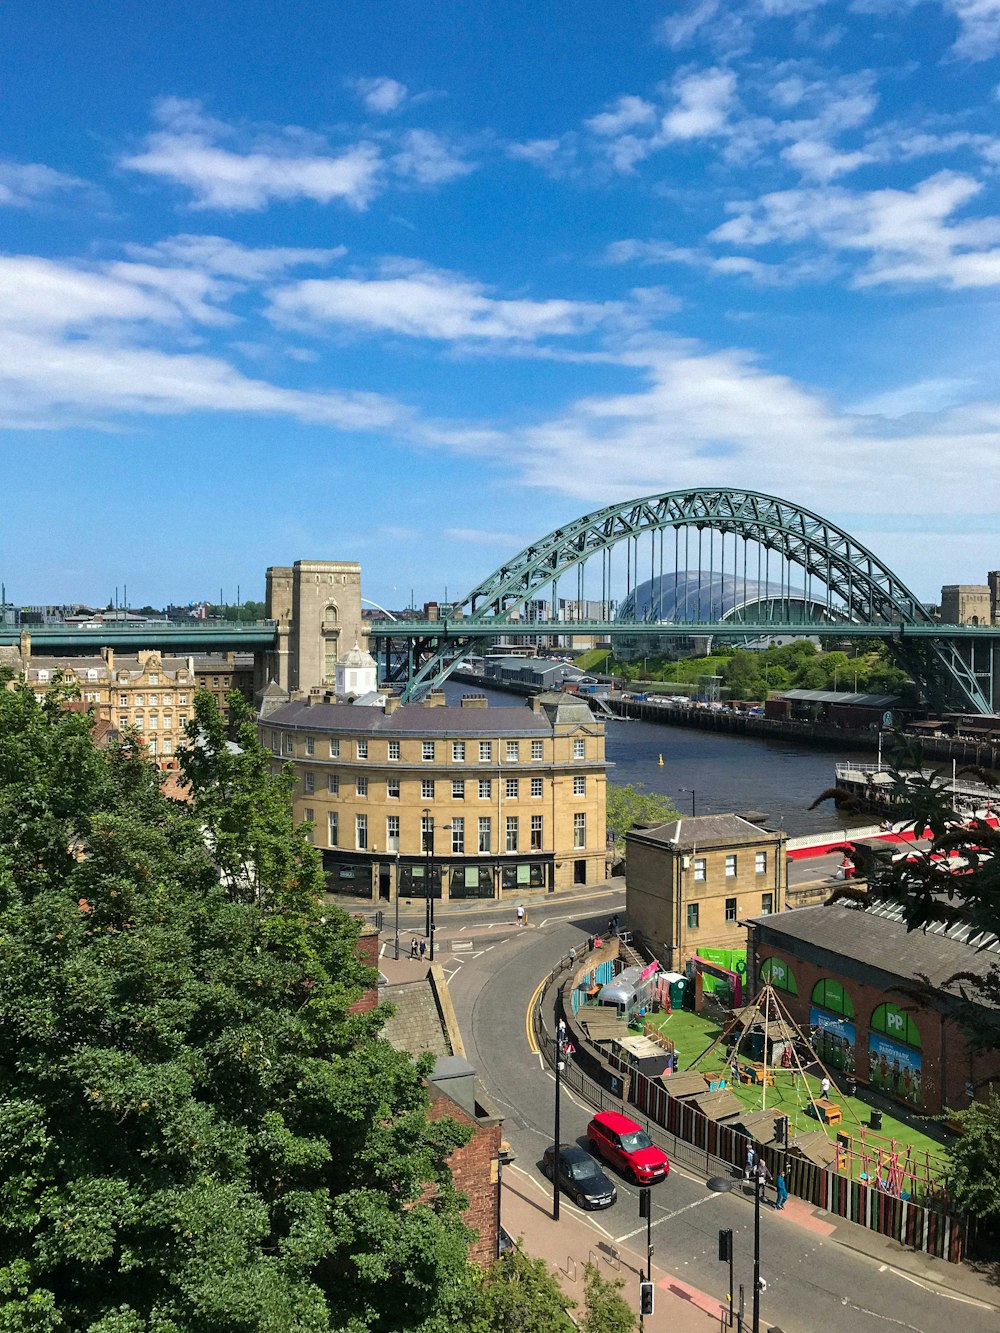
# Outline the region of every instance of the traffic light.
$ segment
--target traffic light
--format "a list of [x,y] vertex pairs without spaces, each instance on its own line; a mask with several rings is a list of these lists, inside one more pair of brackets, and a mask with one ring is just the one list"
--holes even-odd
[[649,1281],[640,1281],[640,1313],[644,1316],[654,1314],[654,1284]]
[[777,1117],[774,1123],[774,1140],[777,1144],[787,1146],[788,1141],[789,1119],[788,1115]]
[[640,1188],[638,1193],[639,1203],[639,1216],[642,1220],[651,1217],[651,1191],[650,1187]]
[[718,1235],[718,1257],[720,1262],[730,1262],[733,1257],[733,1233],[732,1229],[720,1229]]

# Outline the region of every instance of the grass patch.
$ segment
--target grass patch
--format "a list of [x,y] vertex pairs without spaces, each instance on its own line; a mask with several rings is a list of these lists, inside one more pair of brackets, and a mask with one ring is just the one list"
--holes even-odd
[[[878,1134],[867,1128],[872,1105],[860,1097],[849,1098],[833,1087],[830,1098],[842,1107],[843,1123],[827,1128],[831,1141],[837,1131],[849,1133],[853,1142],[849,1160],[852,1177],[857,1179],[865,1169],[861,1152],[866,1151],[877,1157],[877,1148],[899,1152],[902,1165],[909,1147],[918,1176],[929,1170],[930,1178],[942,1183],[947,1173],[947,1163],[942,1154],[942,1144],[948,1137],[946,1130],[935,1121],[926,1118],[928,1133],[883,1111],[882,1131]],[[726,1084],[748,1110],[777,1109],[788,1115],[792,1135],[822,1128],[822,1124],[806,1113],[810,1101],[803,1082],[807,1081],[815,1098],[820,1096],[820,1078],[807,1073],[804,1077],[779,1068],[774,1070],[775,1084],[767,1089],[736,1082],[727,1077]],[[721,1033],[722,1029],[716,1020],[682,1010],[667,1014],[650,1015],[647,1019],[675,1043],[681,1070],[694,1068],[703,1073],[726,1071],[727,1053],[722,1043],[708,1056],[702,1054]]]

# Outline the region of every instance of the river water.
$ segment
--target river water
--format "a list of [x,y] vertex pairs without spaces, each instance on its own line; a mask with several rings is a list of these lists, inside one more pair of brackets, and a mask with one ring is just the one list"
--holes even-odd
[[[606,746],[610,781],[620,784],[630,783],[669,797],[683,814],[690,815],[693,801],[696,814],[755,811],[766,816],[768,827],[781,827],[790,835],[839,830],[873,822],[871,816],[843,817],[829,800],[812,812],[807,808],[820,793],[834,785],[834,765],[839,760],[873,761],[870,752],[812,749],[796,743],[730,735],[692,727],[663,725],[643,721],[617,719],[607,721]],[[449,681],[444,688],[450,702],[457,702],[463,693],[486,693],[492,705],[509,706],[519,703],[519,696]]]

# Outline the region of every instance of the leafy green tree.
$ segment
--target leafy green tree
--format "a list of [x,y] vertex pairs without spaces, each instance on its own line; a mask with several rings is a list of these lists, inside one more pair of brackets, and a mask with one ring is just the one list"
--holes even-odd
[[761,698],[765,692],[764,678],[761,669],[763,664],[759,654],[738,648],[731,656],[722,668],[723,681],[732,698],[741,699],[750,699]]
[[525,1255],[520,1242],[488,1269],[469,1312],[468,1325],[469,1333],[572,1333],[576,1326],[569,1314],[576,1304],[563,1293],[558,1281],[544,1259]]
[[663,823],[680,816],[679,812],[668,797],[641,789],[642,785],[625,784],[621,785],[608,783],[606,791],[607,819],[607,829],[616,842],[624,843],[625,834],[638,823]]
[[56,685],[39,705],[24,686],[0,691],[0,1331],[18,1333],[51,1328],[94,1333],[251,1333],[441,1331],[458,1323],[469,1301],[468,1237],[446,1160],[468,1131],[448,1120],[428,1121],[424,1064],[395,1051],[378,1035],[383,1013],[350,1013],[375,974],[358,958],[359,923],[323,902],[321,868],[304,828],[292,828],[284,774],[273,776],[245,711],[234,722],[244,750],[233,754],[207,696],[200,696],[183,765],[193,795],[190,807],[162,796],[157,775],[130,738],[111,752],[93,748],[88,715],[66,710],[66,687]]
[[995,1227],[1000,1226],[1000,1177],[997,1172],[997,1163],[1000,1159],[1000,1094],[992,1090],[987,1101],[976,1102],[954,1116],[961,1126],[961,1137],[947,1148],[952,1167],[950,1181],[952,1194],[959,1206],[976,1218]]
[[606,1279],[601,1273],[597,1265],[589,1261],[584,1268],[585,1300],[585,1311],[579,1326],[583,1333],[633,1333],[636,1328],[636,1317],[622,1294],[624,1283],[619,1279]]

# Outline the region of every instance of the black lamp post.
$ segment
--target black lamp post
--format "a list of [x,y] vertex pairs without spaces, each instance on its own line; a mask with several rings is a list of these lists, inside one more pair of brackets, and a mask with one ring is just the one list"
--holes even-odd
[[425,888],[426,894],[425,917],[425,933],[429,939],[429,961],[434,962],[434,902],[432,878],[433,867],[434,819],[429,809],[425,808],[423,812],[424,820],[424,848],[426,856],[425,871]]
[[553,1179],[553,1195],[552,1214],[553,1220],[559,1221],[560,1199],[560,1186],[559,1182],[560,1166],[560,1103],[561,1075],[564,1068],[562,1041],[557,1036],[556,1043],[555,1084],[554,1128]]
[[692,817],[696,817],[696,789],[679,788],[680,793],[690,794],[691,798],[691,813]]
[[752,1320],[752,1333],[759,1333],[761,1281],[760,1274],[760,1203],[761,1191],[764,1181],[764,1162],[758,1158],[753,1174],[755,1194],[754,1209],[754,1258]]

